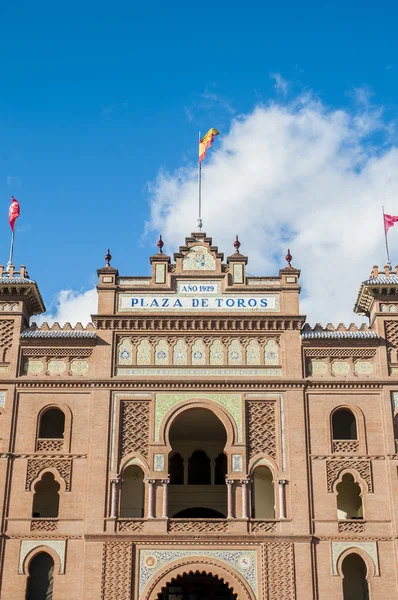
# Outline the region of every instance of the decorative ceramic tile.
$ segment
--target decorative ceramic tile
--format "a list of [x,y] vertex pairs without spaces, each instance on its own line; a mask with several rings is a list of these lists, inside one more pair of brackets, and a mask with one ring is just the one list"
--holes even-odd
[[162,339],[158,343],[155,348],[155,364],[158,365],[168,365],[169,363],[169,346],[166,340]]
[[8,373],[9,368],[8,365],[0,365],[0,374],[4,374]]
[[182,262],[182,266],[183,270],[188,270],[192,271],[199,270],[215,270],[215,260],[205,247],[201,246],[195,246],[190,249],[188,253],[184,258]]
[[213,365],[223,365],[224,363],[224,346],[222,343],[219,339],[215,339],[212,343],[210,347],[210,364]]
[[264,349],[264,363],[267,365],[275,365],[279,364],[279,356],[278,354],[279,350],[278,345],[275,341],[271,339],[266,342]]
[[159,441],[159,431],[161,422],[166,413],[174,406],[180,403],[193,398],[200,399],[200,398],[215,402],[225,407],[236,424],[238,433],[238,440],[242,441],[242,396],[239,394],[227,394],[199,393],[193,392],[191,393],[177,393],[173,394],[165,393],[157,393],[155,397],[155,441]]
[[82,375],[86,374],[89,368],[89,364],[87,360],[73,360],[70,364],[70,370],[73,375]]
[[139,343],[137,347],[137,361],[136,361],[138,365],[149,365],[151,361],[151,345],[147,339],[143,338]]
[[165,283],[166,277],[166,265],[164,264],[156,264],[155,267],[155,283],[160,284],[161,284]]
[[361,549],[367,553],[371,559],[373,563],[376,577],[379,575],[379,570],[377,550],[377,542],[369,542],[346,541],[342,542],[331,542],[332,550],[332,571],[333,575],[338,575],[337,566],[338,558],[346,549],[351,548],[355,549],[356,548]]
[[139,550],[139,597],[142,598],[144,590],[147,585],[156,573],[166,565],[168,565],[174,561],[192,557],[208,557],[211,564],[211,559],[216,559],[237,570],[242,577],[248,584],[257,598],[257,555],[256,551],[247,549],[243,550],[165,550],[157,549],[153,550]]
[[382,303],[381,302],[380,307],[381,312],[397,312],[398,310],[398,304],[388,304]]
[[65,570],[65,562],[66,544],[66,540],[42,539],[30,540],[22,540],[20,546],[20,551],[18,572],[23,575],[23,564],[26,557],[31,551],[38,547],[43,547],[44,551],[46,546],[50,548],[58,555],[60,562],[60,569],[59,574],[64,574]]
[[192,365],[204,365],[206,356],[205,353],[206,351],[204,342],[201,340],[196,340],[192,346],[191,351],[191,361]]
[[232,457],[232,471],[235,472],[243,472],[243,459],[242,455],[238,454],[233,454]]
[[373,373],[373,363],[369,361],[357,361],[354,366],[355,372],[359,375],[369,375]]
[[351,364],[346,361],[334,361],[332,364],[332,372],[336,375],[340,375],[344,376],[350,374],[351,370]]
[[133,347],[131,341],[125,337],[120,343],[118,349],[118,364],[123,365],[133,365],[133,354],[132,356]]
[[261,362],[261,348],[259,342],[256,340],[250,340],[246,347],[246,363],[249,365],[259,365]]
[[398,393],[396,390],[395,392],[391,392],[392,403],[394,411],[398,408]]
[[236,339],[232,340],[228,348],[228,364],[233,365],[241,365],[243,361],[242,350],[242,346],[238,339],[237,341]]
[[0,407],[4,407],[5,405],[6,392],[4,391],[0,391]]
[[247,368],[243,367],[241,368],[225,367],[221,368],[203,367],[169,368],[171,367],[155,368],[120,367],[115,369],[115,374],[121,376],[155,376],[164,377],[175,376],[188,377],[192,376],[205,377],[209,376],[228,377],[280,377],[283,371],[279,368],[257,368],[253,367]]
[[158,472],[162,472],[164,471],[165,463],[165,459],[164,454],[154,454],[153,461],[153,467],[154,471]]
[[233,267],[233,276],[234,284],[242,284],[244,283],[243,274],[243,265],[241,264],[235,264]]
[[34,359],[26,359],[24,365],[26,374],[39,374],[43,372],[44,368],[44,363],[42,360]]
[[322,375],[326,375],[328,372],[328,365],[326,362],[322,361],[314,360],[310,360],[308,364],[309,375],[312,376]]
[[50,360],[48,363],[47,368],[48,372],[53,375],[62,374],[66,371],[66,366],[67,366],[65,361],[55,360]]
[[173,351],[173,364],[176,365],[187,365],[187,345],[185,341],[181,339],[179,340],[178,340],[174,346]]

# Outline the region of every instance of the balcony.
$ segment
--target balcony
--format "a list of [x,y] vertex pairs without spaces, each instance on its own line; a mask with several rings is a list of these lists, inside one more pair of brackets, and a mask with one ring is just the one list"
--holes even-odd
[[359,440],[346,440],[348,439],[342,440],[334,439],[332,442],[333,452],[339,454],[354,454],[359,453]]
[[37,452],[62,452],[63,450],[64,442],[63,438],[37,438]]

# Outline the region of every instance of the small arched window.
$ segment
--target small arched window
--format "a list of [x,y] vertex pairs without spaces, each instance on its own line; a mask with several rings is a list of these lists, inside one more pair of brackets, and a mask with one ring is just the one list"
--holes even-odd
[[356,483],[352,474],[347,473],[343,475],[342,480],[337,486],[337,515],[339,519],[363,519],[363,509],[360,485]]
[[366,580],[367,571],[365,563],[359,555],[355,553],[351,553],[345,557],[342,564],[343,580],[343,594],[344,600],[369,600],[369,592],[367,578]]
[[260,519],[271,519],[275,518],[275,498],[272,472],[267,466],[259,466],[254,469],[253,478],[252,511],[253,518]]
[[170,482],[171,485],[184,485],[184,458],[178,453],[174,453],[169,460],[169,464]]
[[227,469],[227,458],[224,453],[220,453],[215,460],[215,485],[225,485],[226,481]]
[[65,415],[63,411],[57,408],[51,408],[42,413],[40,418],[39,429],[39,438],[43,439],[44,438],[61,439],[64,437],[65,419]]
[[210,460],[205,452],[201,450],[196,450],[192,455],[188,463],[188,484],[193,485],[211,485],[211,473]]
[[120,517],[125,518],[142,518],[144,515],[144,474],[141,468],[135,465],[131,465],[124,470],[122,476],[123,483],[122,483],[120,503]]
[[27,584],[26,600],[52,600],[53,596],[53,580],[54,562],[51,556],[45,552],[41,552],[34,557],[30,563],[29,568],[29,576]]
[[356,420],[355,416],[351,410],[344,408],[335,411],[332,416],[332,432],[333,440],[357,440],[357,429]]
[[54,476],[51,472],[43,473],[41,480],[36,484],[33,498],[32,517],[53,518],[57,518],[59,510],[59,491],[60,487],[59,483],[55,480]]

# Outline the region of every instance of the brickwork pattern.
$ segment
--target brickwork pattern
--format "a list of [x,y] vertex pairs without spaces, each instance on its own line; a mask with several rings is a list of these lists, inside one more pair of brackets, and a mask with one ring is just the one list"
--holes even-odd
[[333,440],[333,452],[346,454],[347,453],[359,453],[359,440]]
[[144,522],[142,521],[128,520],[118,520],[118,531],[122,533],[125,532],[125,533],[134,532],[142,532],[144,527]]
[[12,343],[13,331],[13,327],[14,321],[9,319],[0,321],[0,362],[6,362],[8,350],[11,348]]
[[103,550],[102,581],[101,592],[101,600],[131,600],[132,564],[132,544],[129,542],[105,542]]
[[346,521],[342,521],[338,523],[338,531],[342,533],[346,532],[353,533],[361,533],[366,530],[365,529],[366,525],[365,522],[358,521],[350,522]]
[[42,438],[37,440],[37,451],[44,452],[57,452],[62,451],[64,442],[63,439]]
[[136,452],[141,454],[144,458],[148,458],[149,427],[150,409],[150,401],[142,400],[144,401],[122,401],[121,406],[121,444],[120,453],[122,458],[131,452]]
[[294,568],[293,545],[288,543],[268,543],[265,545],[266,559],[266,573],[265,582],[267,594],[267,600],[294,600],[296,596],[295,591],[294,578],[295,580]]
[[277,523],[275,522],[261,521],[251,521],[250,524],[250,532],[253,533],[268,533],[275,532],[276,530]]
[[275,402],[253,401],[248,401],[246,406],[247,426],[247,430],[249,457],[251,458],[259,453],[265,453],[276,460],[276,444],[275,421]]
[[169,520],[168,531],[171,533],[181,532],[188,533],[195,533],[228,532],[228,522],[224,521],[210,522],[212,521],[177,521]]
[[71,461],[67,459],[48,459],[28,459],[25,488],[26,490],[30,490],[31,484],[37,477],[39,473],[47,468],[53,468],[57,470],[59,474],[65,482],[65,487],[66,491],[70,491],[71,479]]
[[40,531],[49,532],[56,531],[58,528],[58,520],[54,519],[35,519],[37,520],[32,520],[31,523],[30,530],[33,531]]
[[366,483],[369,492],[373,492],[373,486],[372,482],[370,461],[365,459],[345,459],[341,460],[326,460],[327,482],[327,486],[328,492],[332,492],[334,483],[338,478],[340,473],[345,469],[357,471],[361,477]]

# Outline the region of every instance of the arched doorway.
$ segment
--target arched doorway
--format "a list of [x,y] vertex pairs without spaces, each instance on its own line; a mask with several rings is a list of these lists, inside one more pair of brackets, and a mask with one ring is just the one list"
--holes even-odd
[[369,596],[368,583],[366,578],[367,572],[366,566],[364,560],[357,553],[349,553],[344,559],[342,564],[343,580],[343,592],[344,600],[368,600]]
[[237,600],[237,595],[222,581],[218,577],[208,574],[196,572],[182,575],[172,580],[162,591],[158,596],[158,600]]
[[45,552],[39,552],[31,561],[29,567],[29,576],[27,584],[26,600],[52,600],[53,596],[53,578],[54,562],[51,556]]
[[168,513],[170,517],[181,518],[182,513],[187,518],[225,518],[227,511],[227,493],[225,479],[227,472],[227,461],[224,451],[227,441],[227,435],[224,425],[211,410],[203,408],[191,408],[178,415],[171,425],[169,439],[172,449],[169,456],[169,465],[170,481],[168,503]]

